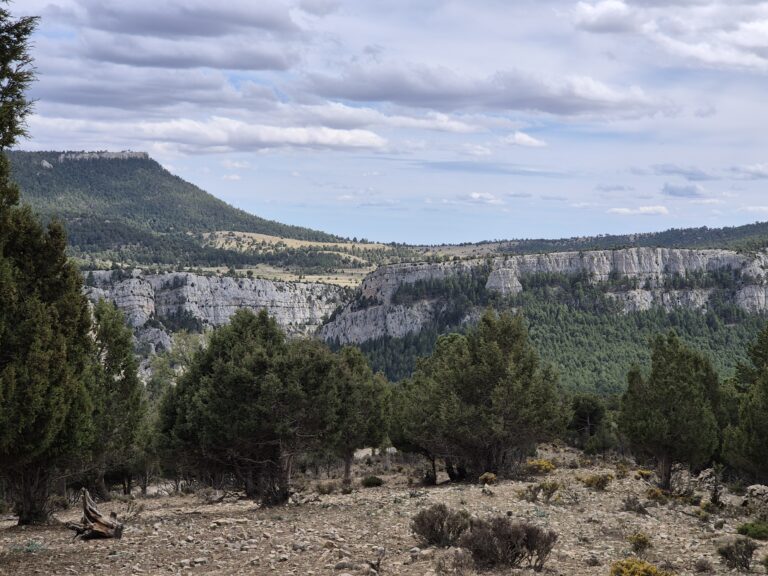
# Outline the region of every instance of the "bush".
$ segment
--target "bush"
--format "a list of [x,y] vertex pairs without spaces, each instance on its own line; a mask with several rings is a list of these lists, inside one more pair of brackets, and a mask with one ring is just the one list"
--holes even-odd
[[338,490],[338,486],[336,482],[332,481],[326,482],[318,482],[315,488],[318,494],[325,495],[333,494]]
[[537,484],[528,486],[524,489],[517,492],[520,497],[529,502],[538,502],[540,495],[545,503],[549,503],[555,494],[562,486],[558,481],[546,481]]
[[737,531],[740,534],[758,540],[768,540],[768,522],[760,521],[756,521],[740,525]]
[[379,487],[384,484],[384,480],[377,476],[366,476],[361,481],[361,485],[366,488]]
[[732,542],[719,547],[717,551],[729,569],[737,569],[741,571],[749,571],[753,555],[758,546],[754,541],[748,538],[738,538]]
[[467,511],[453,511],[443,504],[435,504],[429,508],[422,510],[415,515],[411,523],[411,530],[424,543],[441,547],[455,546],[463,533],[470,528],[470,517]]
[[647,490],[646,495],[648,499],[661,504],[666,504],[668,500],[668,494],[660,488],[652,487]]
[[546,474],[554,471],[556,468],[555,464],[552,461],[545,459],[528,460],[525,466],[525,471],[530,474]]
[[604,491],[608,486],[613,479],[613,476],[610,474],[595,474],[579,479],[583,484],[589,488],[599,491]]
[[484,472],[479,478],[479,484],[485,484],[492,485],[497,482],[497,477],[495,473],[489,472]]
[[554,531],[546,530],[532,524],[512,522],[507,516],[498,516],[490,519],[473,521],[470,530],[462,535],[459,542],[462,547],[468,549],[471,553],[476,565],[481,568],[512,568],[519,567],[526,561],[536,572],[541,571],[557,540],[558,536]]
[[644,469],[640,469],[636,471],[636,479],[649,480],[653,477],[654,472],[650,470]]
[[461,548],[448,550],[448,553],[439,557],[436,563],[435,570],[436,574],[440,576],[469,576],[473,574],[475,566],[474,561],[470,552]]
[[700,558],[695,561],[694,568],[695,572],[700,573],[709,573],[714,572],[714,567],[712,563],[709,559],[705,558]]
[[626,497],[623,501],[622,509],[623,511],[632,512],[642,515],[646,515],[649,513],[645,507],[635,495],[631,495]]
[[610,576],[674,576],[672,573],[664,571],[653,565],[637,558],[629,558],[615,562],[611,567]]
[[628,541],[631,545],[633,551],[636,555],[641,556],[648,550],[652,547],[652,543],[650,537],[646,534],[642,532],[638,532],[628,538]]
[[624,479],[628,477],[629,470],[626,464],[622,462],[617,464],[616,469],[616,479]]

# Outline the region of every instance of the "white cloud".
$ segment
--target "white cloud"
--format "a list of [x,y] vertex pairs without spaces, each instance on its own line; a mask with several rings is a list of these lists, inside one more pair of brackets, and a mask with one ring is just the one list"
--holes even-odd
[[240,181],[242,177],[238,174],[227,174],[223,176],[222,177],[223,180],[232,181]]
[[535,138],[521,131],[517,131],[501,139],[506,144],[516,145],[519,146],[537,148],[545,147],[548,145],[543,141]]
[[574,23],[579,28],[593,32],[604,33],[611,33],[631,31],[635,29],[637,25],[634,12],[626,3],[620,0],[604,0],[593,4],[585,2],[578,2],[573,12]]
[[742,211],[753,213],[768,213],[768,206],[747,206],[742,209]]
[[755,164],[743,166],[739,166],[731,168],[731,172],[735,174],[738,178],[745,179],[751,179],[755,180],[768,179],[768,163],[762,164]]
[[659,215],[668,215],[669,211],[667,207],[658,205],[656,206],[642,206],[635,208],[612,208],[608,210],[608,214],[623,215],[621,216],[642,215],[650,216]]

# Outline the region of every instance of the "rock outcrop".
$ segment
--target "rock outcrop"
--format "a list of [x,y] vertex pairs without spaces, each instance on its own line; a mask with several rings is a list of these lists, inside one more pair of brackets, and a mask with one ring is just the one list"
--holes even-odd
[[398,337],[418,331],[431,322],[440,303],[423,301],[407,306],[393,302],[393,297],[401,285],[425,281],[441,280],[485,267],[489,268],[485,289],[506,296],[515,295],[524,289],[521,279],[538,274],[586,275],[593,283],[609,282],[630,279],[637,288],[613,290],[607,294],[618,301],[626,312],[647,310],[655,306],[671,309],[677,307],[706,309],[713,290],[708,288],[666,289],[667,281],[675,276],[685,277],[692,274],[704,275],[729,270],[738,274],[742,281],[732,297],[735,304],[746,311],[755,313],[768,310],[768,286],[765,281],[768,270],[768,255],[762,253],[751,255],[725,250],[704,250],[634,248],[630,249],[522,255],[438,263],[409,263],[382,267],[369,275],[362,283],[359,301],[351,303],[329,323],[319,329],[322,338],[343,343],[359,343],[387,336]]
[[110,271],[93,271],[88,274],[86,293],[90,300],[106,299],[113,302],[123,311],[129,324],[139,333],[147,333],[154,340],[161,337],[158,329],[151,326],[153,319],[167,325],[181,318],[191,319],[205,326],[219,326],[226,323],[236,310],[243,308],[254,310],[266,309],[290,335],[309,335],[314,333],[321,324],[344,300],[344,289],[332,285],[315,283],[285,282],[255,279],[197,275],[189,273],[174,273],[147,275],[135,270],[128,278]]

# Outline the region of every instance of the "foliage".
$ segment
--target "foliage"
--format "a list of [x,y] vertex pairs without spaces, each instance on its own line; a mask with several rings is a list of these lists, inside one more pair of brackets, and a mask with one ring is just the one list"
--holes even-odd
[[607,488],[614,478],[612,474],[592,474],[579,479],[586,487],[599,491],[605,491]]
[[411,529],[416,537],[426,544],[441,547],[455,546],[461,536],[470,527],[470,516],[465,510],[457,511],[449,509],[445,504],[439,503],[420,511],[412,518]]
[[424,454],[431,459],[444,457],[449,476],[453,479],[478,478],[483,472],[504,473],[519,464],[538,442],[551,437],[559,430],[561,422],[555,376],[550,369],[541,366],[537,354],[529,343],[523,319],[506,314],[498,315],[489,311],[467,335],[451,334],[440,339],[433,355],[421,363],[413,378],[399,386],[394,403],[396,408],[390,437],[394,445],[402,450]]
[[459,545],[471,552],[477,566],[483,568],[517,568],[526,562],[537,572],[542,570],[558,538],[554,531],[544,529],[535,525],[523,522],[518,523],[505,516],[497,516],[487,520],[474,520],[469,531],[464,533],[459,540]]
[[650,537],[646,534],[642,532],[637,532],[629,537],[628,540],[631,546],[634,553],[640,556],[644,554],[652,547],[652,543]]
[[723,454],[726,461],[758,482],[768,482],[768,444],[765,440],[768,436],[768,326],[765,327],[749,350],[750,365],[741,365],[737,378],[740,388],[744,391],[741,395],[737,419],[725,431]]
[[622,508],[623,511],[632,512],[642,515],[648,515],[648,512],[646,508],[640,501],[637,496],[633,495],[626,496],[623,501]]
[[377,476],[366,476],[361,481],[361,485],[366,488],[380,487],[384,484],[384,480]]
[[753,554],[759,548],[758,544],[748,538],[737,538],[731,542],[720,546],[717,551],[729,569],[736,569],[747,572],[750,570]]
[[23,93],[34,76],[27,44],[38,20],[32,17],[13,19],[6,7],[0,7],[0,165],[0,474],[6,481],[21,524],[46,522],[49,516],[48,492],[55,473],[90,446],[93,430],[88,417],[90,413],[90,318],[85,298],[81,295],[81,280],[78,272],[65,256],[65,234],[60,224],[51,223],[46,230],[29,208],[19,206],[19,189],[10,181],[10,167],[4,151],[24,134],[24,120],[32,105]]
[[477,481],[481,484],[486,484],[491,485],[496,484],[497,480],[497,475],[491,472],[486,472],[481,474]]
[[654,456],[659,464],[661,488],[670,488],[672,462],[684,462],[694,466],[704,463],[714,452],[718,444],[718,426],[713,412],[712,391],[719,387],[717,374],[704,356],[686,347],[673,332],[665,336],[658,336],[652,344],[652,365],[650,375],[646,380],[637,367],[628,374],[628,387],[622,401],[620,427],[629,439],[634,451]]
[[768,522],[764,521],[757,521],[743,524],[738,527],[737,532],[742,535],[758,540],[768,540]]
[[611,567],[610,576],[673,576],[672,573],[664,571],[649,563],[637,558],[627,558],[613,563]]
[[[563,388],[581,393],[602,395],[624,392],[627,373],[633,365],[643,365],[651,360],[647,342],[660,333],[675,330],[688,345],[709,357],[720,373],[730,375],[746,360],[745,349],[765,325],[765,315],[747,314],[733,303],[732,290],[723,287],[713,288],[709,309],[705,312],[683,308],[667,311],[660,307],[644,311],[622,313],[620,305],[605,293],[614,287],[610,282],[596,283],[582,276],[553,275],[548,281],[532,279],[527,290],[509,299],[491,299],[487,295],[455,301],[447,298],[448,287],[437,301],[444,311],[420,331],[400,338],[384,337],[363,343],[360,347],[370,360],[374,370],[383,372],[393,381],[412,376],[419,358],[431,355],[441,334],[467,328],[463,323],[479,306],[492,305],[500,311],[511,308],[520,310],[527,322],[531,341],[540,352],[543,361],[558,368]],[[441,294],[432,286],[433,294]]]
[[95,332],[94,338],[95,370],[92,397],[94,405],[93,421],[95,430],[94,459],[96,463],[96,489],[100,498],[108,500],[109,496],[104,480],[106,472],[116,470],[127,475],[136,454],[137,443],[147,411],[144,387],[138,376],[138,363],[134,354],[131,330],[126,326],[124,316],[112,303],[102,300],[94,308]]
[[550,473],[556,470],[556,465],[551,460],[545,459],[533,459],[527,461],[525,465],[525,472],[530,474],[541,475]]

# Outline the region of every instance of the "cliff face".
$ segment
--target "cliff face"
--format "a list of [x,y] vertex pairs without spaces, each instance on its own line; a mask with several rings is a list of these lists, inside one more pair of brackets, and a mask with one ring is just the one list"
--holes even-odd
[[768,258],[767,254],[747,255],[725,250],[697,250],[635,248],[623,250],[555,253],[501,257],[435,264],[404,264],[382,267],[368,276],[361,286],[361,301],[366,304],[351,303],[329,323],[319,330],[324,339],[348,343],[360,343],[385,336],[400,337],[420,330],[432,320],[441,303],[433,301],[421,301],[411,305],[394,304],[393,297],[400,285],[432,280],[441,280],[489,265],[490,269],[485,290],[507,296],[519,293],[524,288],[520,280],[536,274],[585,274],[595,283],[624,279],[636,280],[637,289],[612,291],[607,295],[620,302],[626,312],[645,310],[657,305],[670,310],[675,307],[705,309],[713,290],[700,288],[676,290],[665,290],[665,282],[676,275],[709,274],[730,269],[739,274],[743,283],[732,296],[734,304],[749,312],[768,311]]
[[236,310],[243,308],[255,310],[266,309],[290,335],[312,335],[321,324],[343,301],[344,291],[336,286],[323,284],[278,282],[266,280],[223,277],[209,277],[186,273],[147,275],[137,272],[127,278],[115,277],[111,271],[95,271],[89,274],[86,293],[90,300],[106,299],[115,303],[124,313],[128,322],[136,331],[140,341],[146,334],[152,343],[166,345],[162,330],[145,325],[152,318],[168,325],[180,318],[189,318],[203,325],[218,326],[226,323]]

